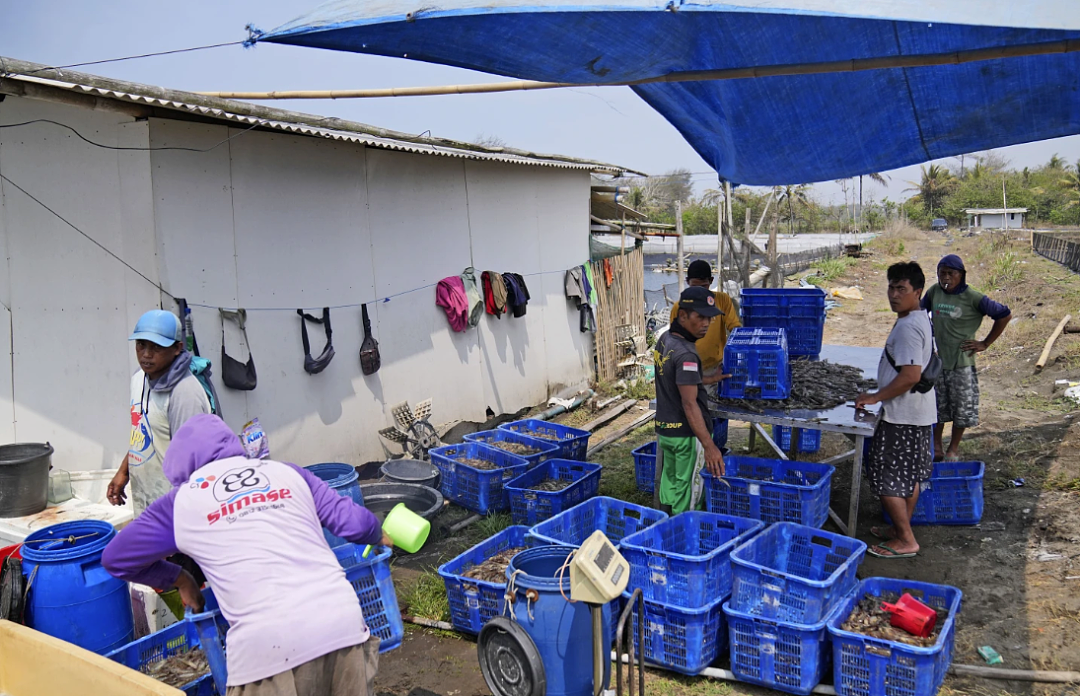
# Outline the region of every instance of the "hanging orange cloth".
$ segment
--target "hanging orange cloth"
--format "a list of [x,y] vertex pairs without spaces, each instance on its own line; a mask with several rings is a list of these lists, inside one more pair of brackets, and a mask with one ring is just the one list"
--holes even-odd
[[604,259],[603,264],[606,287],[610,288],[613,281],[613,269],[611,264],[610,259]]

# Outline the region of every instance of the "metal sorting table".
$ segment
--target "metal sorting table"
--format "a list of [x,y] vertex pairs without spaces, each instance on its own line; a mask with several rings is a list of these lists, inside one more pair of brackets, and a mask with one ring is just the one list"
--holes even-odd
[[[858,513],[865,439],[873,435],[877,417],[876,411],[857,412],[851,401],[828,410],[765,410],[761,412],[738,408],[721,408],[713,411],[713,417],[751,423],[749,446],[753,451],[756,435],[760,434],[782,459],[797,459],[797,447],[803,429],[842,433],[854,442],[854,449],[822,461],[833,466],[853,458],[852,481],[847,524],[830,507],[829,516],[846,535],[855,536]],[[875,348],[823,345],[819,359],[860,368],[865,378],[876,378],[881,349]],[[781,449],[764,429],[764,424],[791,427],[791,457]]]

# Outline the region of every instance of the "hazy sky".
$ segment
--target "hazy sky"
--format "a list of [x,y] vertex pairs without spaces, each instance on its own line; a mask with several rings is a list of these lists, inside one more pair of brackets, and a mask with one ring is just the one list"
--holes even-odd
[[[657,174],[681,167],[694,172],[697,191],[716,186],[716,175],[667,122],[625,87],[612,87],[497,94],[329,101],[305,100],[274,102],[282,108],[342,117],[402,131],[471,140],[481,135],[498,136],[512,147],[591,158]],[[171,3],[125,0],[89,2],[82,0],[1,0],[0,55],[54,65],[60,65],[244,39],[246,23],[267,31],[312,9],[320,0],[191,0]],[[359,88],[489,82],[498,79],[483,73],[404,60],[261,43],[250,50],[238,46],[78,68],[85,72],[184,90],[257,90]],[[998,150],[1016,167],[1040,165],[1056,152],[1070,162],[1080,160],[1080,136],[1059,139]],[[889,172],[888,190],[864,181],[867,196],[901,198],[909,180],[919,179],[918,166]],[[840,187],[830,183],[816,185],[818,197],[825,201],[841,201]]]

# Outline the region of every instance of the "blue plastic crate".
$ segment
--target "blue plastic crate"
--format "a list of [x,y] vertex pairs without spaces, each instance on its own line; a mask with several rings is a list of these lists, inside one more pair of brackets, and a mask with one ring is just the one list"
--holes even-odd
[[761,520],[766,523],[791,522],[817,527],[823,525],[828,518],[831,484],[834,467],[825,464],[739,456],[724,456],[725,472],[722,482],[704,469],[701,474],[705,482],[706,509],[711,512]]
[[335,549],[338,560],[345,569],[346,578],[353,587],[359,599],[364,618],[372,635],[378,636],[381,640],[379,653],[386,652],[399,646],[403,638],[404,628],[391,575],[390,563],[391,549],[383,547],[374,547],[366,560],[362,555],[364,545],[351,545],[352,555],[346,554],[344,549]]
[[[962,592],[955,587],[905,580],[875,577],[863,580],[854,594],[845,601],[829,619],[828,630],[832,638],[833,653],[834,687],[840,696],[932,696],[937,693],[950,667],[955,641],[955,623],[961,607]],[[867,594],[879,597],[884,593],[897,598],[906,592],[936,610],[947,610],[949,614],[933,646],[925,648],[875,638],[842,630],[842,626],[857,603]]]
[[[721,598],[700,609],[686,609],[647,600],[644,603],[644,656],[647,661],[673,671],[690,675],[697,674],[710,665],[726,648],[727,633],[722,605],[725,598]],[[631,623],[636,650],[640,650],[636,631],[638,609],[636,603],[631,614]],[[623,602],[629,601],[630,593],[624,591]]]
[[484,541],[469,549],[440,567],[437,572],[443,579],[446,588],[452,624],[459,631],[472,634],[478,634],[483,625],[492,618],[502,613],[507,581],[496,583],[467,578],[462,575],[467,570],[508,549],[518,547],[531,547],[539,543],[528,535],[529,527],[518,525],[508,527]]
[[[602,469],[602,465],[572,460],[552,459],[522,474],[503,485],[510,500],[511,516],[514,524],[534,525],[595,496],[598,491]],[[540,491],[529,488],[549,478],[553,479],[571,481],[570,485],[559,491]]]
[[713,427],[712,438],[714,443],[718,448],[723,449],[727,446],[729,422],[727,419],[721,419],[713,418]]
[[[911,525],[974,525],[980,523],[984,505],[983,485],[985,466],[984,462],[972,461],[968,462],[938,462],[933,464],[932,476],[921,492],[911,521]],[[893,523],[886,510],[884,517],[888,525]]]
[[[107,654],[106,657],[138,671],[144,671],[150,665],[187,650],[202,648],[211,667],[212,672],[179,688],[188,696],[213,696],[224,693],[224,687],[227,681],[227,669],[224,651],[224,643],[228,625],[221,616],[220,611],[215,610],[198,614],[190,614],[180,621],[150,635],[134,641]],[[220,692],[215,681],[215,676],[222,687]]]
[[499,429],[509,431],[544,440],[558,445],[560,449],[558,458],[584,461],[587,454],[589,440],[591,432],[537,419],[525,419],[500,425]]
[[657,441],[644,444],[632,451],[635,467],[635,476],[638,491],[653,494],[655,486],[655,473]]
[[[508,510],[509,500],[503,487],[505,483],[528,470],[529,464],[525,459],[512,455],[505,451],[475,442],[467,442],[462,444],[439,447],[429,451],[431,462],[440,470],[441,476],[440,490],[445,498],[469,510],[482,514]],[[463,459],[476,459],[491,462],[500,468],[492,470],[482,470],[459,462]]]
[[498,447],[492,443],[499,442],[507,442],[520,444],[541,450],[540,452],[530,455],[514,455],[526,460],[531,468],[550,459],[560,457],[560,446],[551,440],[533,437],[509,430],[496,429],[469,434],[464,436],[464,441],[481,443],[494,448]]
[[788,354],[788,346],[784,329],[739,327],[732,330],[724,351],[723,369],[732,376],[721,382],[721,397],[728,398],[785,399],[789,397],[792,380]]
[[825,314],[825,292],[819,288],[777,289],[751,289],[742,289],[740,296],[740,312],[743,326],[758,328],[784,328],[787,333],[789,354],[793,356],[806,356],[817,355],[821,352]]
[[800,624],[813,624],[824,620],[829,614],[858,584],[856,572],[865,555],[866,543],[853,538],[791,523],[778,523],[768,528],[731,552],[733,579],[731,606],[734,610],[762,618]]
[[532,527],[530,534],[542,542],[556,545],[578,547],[596,530],[602,530],[613,545],[618,546],[624,538],[669,517],[666,513],[608,497],[595,497]]
[[793,694],[810,694],[827,672],[831,657],[829,636],[826,620],[807,625],[764,619],[734,609],[726,602],[723,607],[729,628],[731,670],[738,679]]
[[[798,444],[798,452],[803,453],[812,453],[816,452],[820,449],[822,434],[821,430],[816,430],[808,429],[800,429],[800,436]],[[784,426],[774,426],[772,428],[772,437],[774,441],[780,448],[786,452],[791,451],[791,444],[792,428]]]
[[711,604],[719,597],[726,597],[731,593],[732,575],[729,553],[736,547],[764,528],[760,521],[705,512],[685,512],[655,524],[623,539],[619,550],[631,567],[629,587],[642,589],[645,600],[664,603],[682,608],[698,609]]

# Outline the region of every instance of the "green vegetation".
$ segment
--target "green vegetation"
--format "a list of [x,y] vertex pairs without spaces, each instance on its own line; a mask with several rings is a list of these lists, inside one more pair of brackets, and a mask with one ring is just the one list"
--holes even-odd
[[425,571],[416,578],[415,582],[408,585],[401,594],[401,600],[408,608],[408,612],[414,616],[440,621],[450,621],[450,612],[444,582],[435,572]]
[[823,285],[829,283],[842,276],[853,266],[857,263],[856,259],[850,257],[842,256],[843,257],[825,259],[812,265],[812,268],[817,269],[817,273],[806,278],[807,282],[814,285]]

